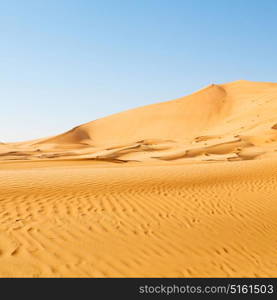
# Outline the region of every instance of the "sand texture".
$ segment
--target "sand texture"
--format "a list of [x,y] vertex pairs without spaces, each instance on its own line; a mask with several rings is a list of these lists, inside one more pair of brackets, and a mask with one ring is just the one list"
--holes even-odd
[[84,124],[60,135],[20,143],[0,143],[0,277],[182,277],[277,277],[277,83],[238,81],[228,84],[211,85],[191,95],[174,100],[129,110]]

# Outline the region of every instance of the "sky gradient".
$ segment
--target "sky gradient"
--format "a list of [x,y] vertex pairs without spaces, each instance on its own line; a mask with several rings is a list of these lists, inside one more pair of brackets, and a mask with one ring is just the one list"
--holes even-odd
[[241,79],[277,82],[277,1],[273,0],[201,0],[140,0],[132,1],[48,0],[0,1],[0,28],[1,32],[0,65],[1,69],[0,76],[0,142],[20,141],[59,134],[77,125],[114,113],[135,107],[168,100],[183,96],[212,83],[222,83]]

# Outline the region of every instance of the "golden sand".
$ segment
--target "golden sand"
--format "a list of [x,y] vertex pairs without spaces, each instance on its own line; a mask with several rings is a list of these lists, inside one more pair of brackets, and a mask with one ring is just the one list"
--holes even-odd
[[189,96],[120,113],[79,126],[61,135],[22,143],[0,144],[0,276],[18,277],[76,277],[216,277],[220,276],[237,277],[277,276],[277,118],[277,84],[239,81],[227,84],[210,86]]

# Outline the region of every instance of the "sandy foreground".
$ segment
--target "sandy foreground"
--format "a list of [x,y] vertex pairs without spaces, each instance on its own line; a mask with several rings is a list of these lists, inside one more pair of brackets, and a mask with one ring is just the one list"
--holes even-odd
[[18,143],[0,144],[0,277],[221,277],[277,277],[277,271],[277,84],[239,81],[223,85],[212,85],[189,96],[120,113],[79,126],[63,134],[43,139]]

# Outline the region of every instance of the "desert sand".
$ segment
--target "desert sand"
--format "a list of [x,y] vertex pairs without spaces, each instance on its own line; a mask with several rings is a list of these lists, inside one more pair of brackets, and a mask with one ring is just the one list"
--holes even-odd
[[60,135],[20,143],[0,143],[0,277],[269,277],[277,277],[277,269],[277,83],[255,82],[241,80],[225,84],[214,84],[188,96],[170,101],[132,109],[84,124]]

